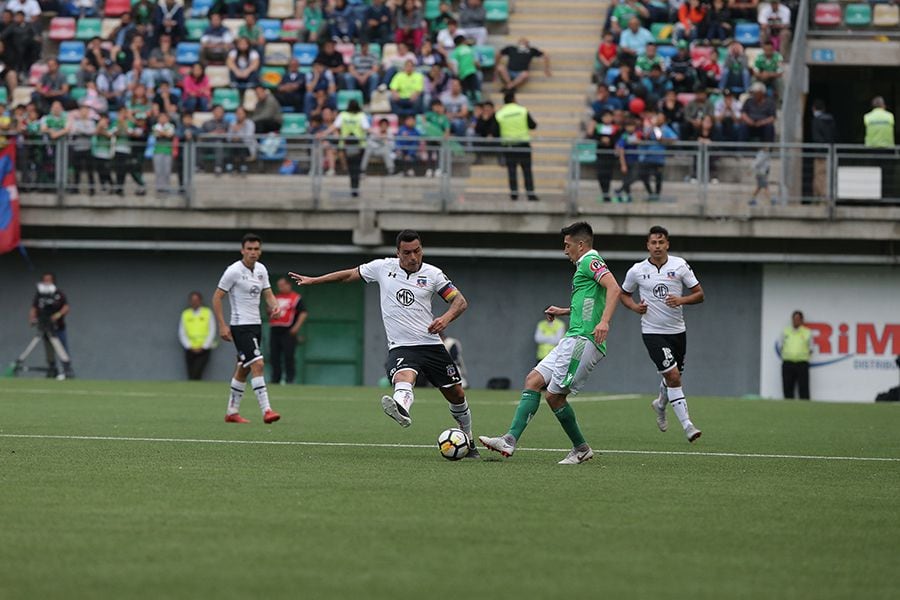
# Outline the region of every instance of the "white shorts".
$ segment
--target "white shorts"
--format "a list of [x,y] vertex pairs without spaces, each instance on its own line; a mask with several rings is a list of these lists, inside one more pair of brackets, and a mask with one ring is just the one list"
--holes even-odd
[[548,391],[554,394],[577,394],[584,386],[594,368],[604,356],[591,340],[583,337],[567,337],[562,339],[547,356],[539,362],[535,368],[542,376],[547,386]]

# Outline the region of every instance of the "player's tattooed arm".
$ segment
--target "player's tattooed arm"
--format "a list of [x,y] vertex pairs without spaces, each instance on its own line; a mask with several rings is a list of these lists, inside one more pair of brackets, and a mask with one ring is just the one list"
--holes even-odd
[[447,310],[444,314],[432,321],[428,328],[428,332],[434,334],[438,334],[445,330],[448,325],[462,314],[467,309],[468,305],[467,301],[461,292],[457,292],[453,297]]

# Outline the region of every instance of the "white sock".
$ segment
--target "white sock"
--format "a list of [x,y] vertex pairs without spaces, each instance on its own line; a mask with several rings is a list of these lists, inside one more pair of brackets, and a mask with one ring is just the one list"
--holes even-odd
[[687,428],[691,423],[688,411],[688,406],[683,391],[682,387],[673,388],[667,388],[668,399],[683,428]]
[[466,400],[464,399],[461,404],[449,404],[450,413],[457,422],[462,430],[471,438],[472,434],[472,420],[470,411]]
[[396,382],[394,388],[395,390],[392,398],[409,413],[412,405],[414,401],[413,384],[408,382]]
[[659,405],[664,408],[668,402],[667,387],[663,378],[660,383],[658,396],[657,400]]
[[251,378],[251,385],[257,397],[260,408],[263,413],[271,409],[269,402],[266,384],[263,376],[258,377]]
[[231,388],[228,406],[226,414],[230,415],[239,413],[240,404],[243,396],[246,384],[245,382],[241,382],[233,378],[231,381]]

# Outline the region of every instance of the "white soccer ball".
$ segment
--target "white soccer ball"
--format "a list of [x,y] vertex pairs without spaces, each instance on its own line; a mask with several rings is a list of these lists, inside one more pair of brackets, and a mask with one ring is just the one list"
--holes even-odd
[[459,429],[455,428],[445,430],[438,436],[438,447],[442,456],[447,459],[453,461],[461,459],[467,455],[469,451],[469,438],[466,433]]

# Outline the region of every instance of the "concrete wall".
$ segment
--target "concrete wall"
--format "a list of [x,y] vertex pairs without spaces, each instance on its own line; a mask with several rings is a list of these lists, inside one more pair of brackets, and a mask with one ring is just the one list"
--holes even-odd
[[[3,364],[13,360],[32,336],[25,320],[36,280],[41,270],[54,270],[73,307],[68,329],[74,364],[79,377],[110,379],[178,379],[184,377],[183,355],[176,338],[178,315],[190,290],[199,289],[208,299],[224,267],[237,258],[237,254],[85,252],[32,251],[36,271],[30,273],[17,253],[0,256],[0,357]],[[451,277],[470,301],[470,310],[451,327],[450,334],[462,341],[472,387],[483,387],[489,377],[508,376],[517,388],[534,362],[533,331],[545,305],[567,303],[572,267],[561,254],[558,261],[443,259],[434,261]],[[687,387],[691,394],[739,395],[758,392],[761,272],[759,265],[693,264],[709,298],[704,304],[687,308],[689,340]],[[609,355],[592,379],[590,389],[614,392],[653,392],[657,378],[641,342],[638,317],[620,307],[614,319],[609,341]],[[386,346],[379,310],[377,286],[366,286],[365,384],[374,384],[382,377]],[[293,256],[273,253],[262,258],[272,274],[299,268],[311,274],[351,266],[368,259],[359,255]],[[214,353],[206,378],[224,380],[231,374],[234,353],[230,346],[222,343]],[[621,282],[629,264],[613,262],[610,267]]]

